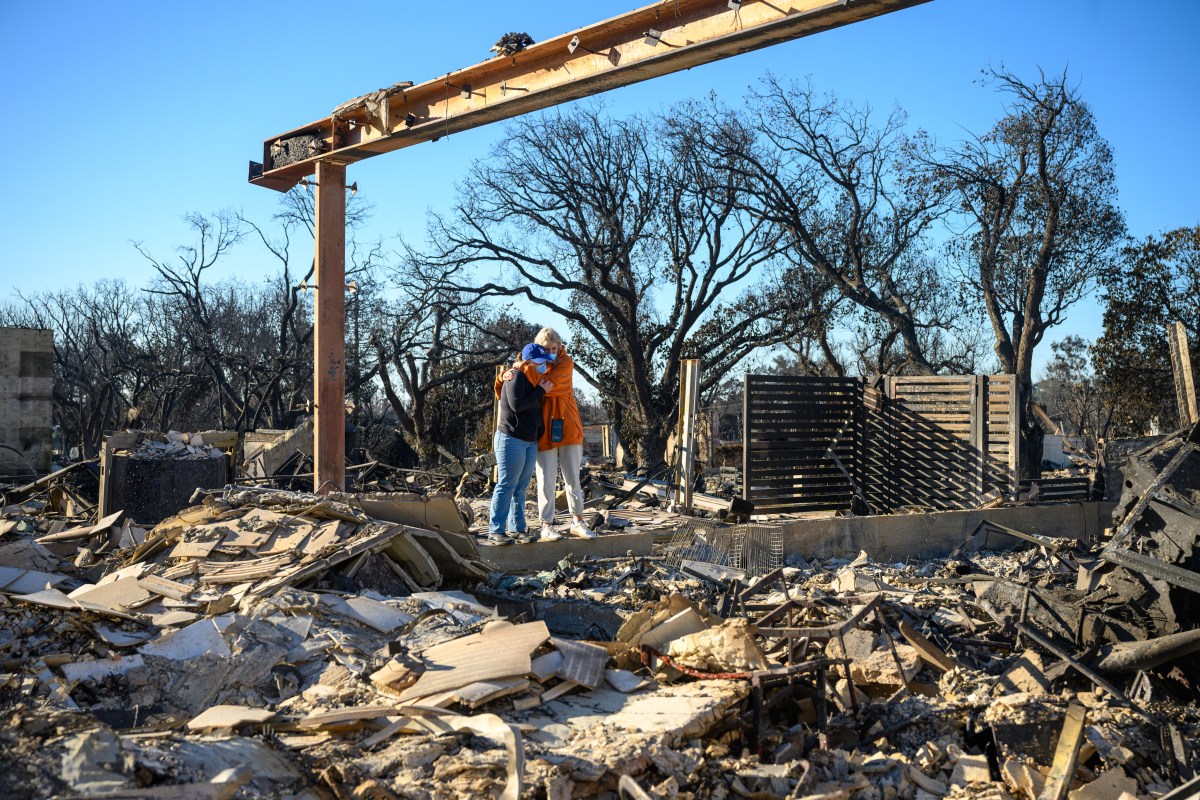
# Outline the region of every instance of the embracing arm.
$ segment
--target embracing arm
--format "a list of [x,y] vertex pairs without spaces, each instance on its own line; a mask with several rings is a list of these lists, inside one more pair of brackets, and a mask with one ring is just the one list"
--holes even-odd
[[545,376],[553,381],[554,388],[546,394],[552,397],[570,397],[573,393],[573,360],[564,352]]
[[514,410],[521,412],[537,409],[543,398],[547,393],[548,389],[553,387],[553,383],[545,379],[535,386],[522,374],[512,381],[512,385]]

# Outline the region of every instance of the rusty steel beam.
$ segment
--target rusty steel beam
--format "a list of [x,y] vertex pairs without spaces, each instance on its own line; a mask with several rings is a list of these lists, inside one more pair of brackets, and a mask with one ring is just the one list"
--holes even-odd
[[529,46],[519,52],[501,56],[417,85],[399,84],[342,104],[325,118],[264,140],[261,161],[250,161],[250,183],[285,192],[314,171],[319,160],[344,165],[447,135],[613,89],[921,4],[929,0],[664,0],[656,3]]
[[315,246],[314,348],[314,488],[317,493],[340,492],[345,490],[345,215],[346,206],[345,166],[322,161],[317,167],[317,182],[315,198],[315,225],[318,233]]

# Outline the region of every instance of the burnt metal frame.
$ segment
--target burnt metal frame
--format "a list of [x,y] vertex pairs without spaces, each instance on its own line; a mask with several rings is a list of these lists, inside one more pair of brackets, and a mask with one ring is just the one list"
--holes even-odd
[[[1138,499],[1100,555],[1105,560],[1158,578],[1179,587],[1200,593],[1200,574],[1134,551],[1125,546],[1126,540],[1130,538],[1137,522],[1153,499],[1177,509],[1179,504],[1175,499],[1161,493],[1162,488],[1170,477],[1191,454],[1200,453],[1200,447],[1195,441],[1200,431],[1200,425],[1196,425],[1177,452],[1172,457],[1147,489]],[[1188,513],[1187,509],[1178,509]]]

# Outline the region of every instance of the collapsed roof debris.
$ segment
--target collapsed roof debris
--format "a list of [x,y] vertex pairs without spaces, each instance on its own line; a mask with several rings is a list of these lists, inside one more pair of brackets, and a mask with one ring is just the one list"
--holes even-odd
[[489,49],[498,57],[511,56],[522,51],[527,47],[536,43],[528,33],[522,32],[510,32],[505,34]]
[[985,518],[949,557],[894,564],[778,553],[771,527],[683,518],[634,498],[594,516],[602,541],[632,527],[653,533],[654,554],[595,558],[567,555],[549,569],[499,572],[476,551],[471,509],[445,492],[314,495],[259,487],[200,492],[196,504],[148,529],[118,511],[105,519],[65,517],[37,495],[5,508],[0,530],[0,789],[15,797],[82,796],[134,797],[179,791],[195,797],[562,797],[871,798],[1155,798],[1197,779],[1197,616],[1188,590],[1112,553],[1127,552],[1187,571],[1195,564],[1196,500],[1188,432],[1134,454],[1112,541],[1057,538]]

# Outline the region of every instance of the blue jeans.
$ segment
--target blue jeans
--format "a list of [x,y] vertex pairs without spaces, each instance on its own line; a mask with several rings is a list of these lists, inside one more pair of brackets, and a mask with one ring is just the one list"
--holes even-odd
[[504,535],[506,517],[510,532],[524,532],[527,528],[525,513],[525,496],[536,465],[537,441],[527,442],[498,430],[494,436],[494,447],[497,459],[498,479],[494,489],[490,514],[489,535]]

